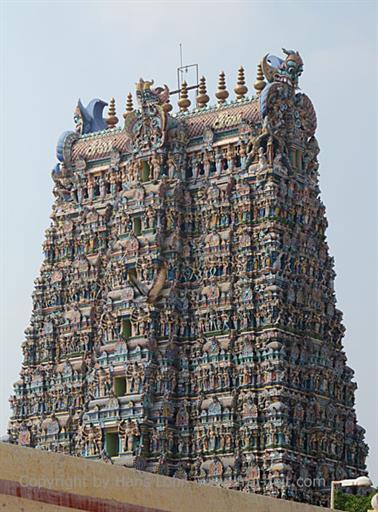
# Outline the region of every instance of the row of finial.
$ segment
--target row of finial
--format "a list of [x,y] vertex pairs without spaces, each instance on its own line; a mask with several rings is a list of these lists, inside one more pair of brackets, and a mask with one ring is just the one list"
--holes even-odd
[[[243,100],[248,91],[245,80],[244,68],[241,66],[238,71],[237,83],[234,88],[237,100]],[[225,73],[221,70],[218,80],[218,88],[215,94],[219,105],[224,104],[229,96],[229,93],[226,86]],[[204,76],[202,76],[199,81],[198,94],[196,98],[197,108],[205,108],[210,99],[206,89],[206,80]],[[179,107],[181,112],[186,112],[188,109],[191,103],[188,97],[187,83],[184,81],[181,86],[180,95],[178,102]],[[258,96],[261,92],[266,84],[262,70],[261,64],[258,65],[256,80],[254,86]]]
[[[207,93],[206,84],[206,80],[203,75],[199,80],[198,89],[198,93],[196,97],[197,109],[205,108],[210,99]],[[244,99],[248,91],[245,80],[244,68],[241,66],[238,71],[237,83],[234,88],[237,100],[240,101]],[[229,96],[226,84],[225,73],[221,70],[218,80],[218,88],[215,94],[219,105],[224,104]],[[187,112],[191,104],[189,97],[187,83],[183,80],[180,90],[178,104],[180,112]],[[108,114],[106,121],[109,128],[113,128],[118,124],[118,119],[116,115],[115,101],[112,97],[109,104]],[[264,88],[266,84],[262,70],[261,64],[258,64],[256,80],[253,86],[258,96]],[[123,115],[124,118],[134,110],[131,92],[127,97],[125,113]],[[162,106],[167,113],[172,110],[172,106],[168,101]]]

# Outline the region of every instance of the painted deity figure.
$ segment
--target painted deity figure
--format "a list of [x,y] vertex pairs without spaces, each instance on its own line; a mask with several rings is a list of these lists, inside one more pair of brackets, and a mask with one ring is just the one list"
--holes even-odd
[[171,179],[175,178],[177,175],[177,169],[176,164],[174,158],[170,155],[168,158],[167,164],[168,166],[168,177]]
[[267,159],[265,155],[263,147],[260,147],[258,151],[258,168],[259,172],[260,172],[264,171],[267,167]]
[[151,158],[151,162],[152,178],[154,180],[158,180],[160,176],[161,172],[161,165],[159,157],[157,155],[153,155]]

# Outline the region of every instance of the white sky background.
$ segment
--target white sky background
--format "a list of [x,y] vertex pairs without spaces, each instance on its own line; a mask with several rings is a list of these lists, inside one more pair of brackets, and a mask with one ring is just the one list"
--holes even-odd
[[372,2],[306,2],[157,2],[8,2],[0,0],[2,58],[0,67],[2,82],[1,149],[1,258],[0,433],[5,433],[9,414],[8,399],[20,371],[22,334],[30,319],[33,284],[42,261],[42,245],[51,210],[53,185],[50,172],[56,162],[55,149],[58,137],[62,131],[73,128],[73,112],[79,96],[86,103],[95,96],[108,101],[112,96],[116,97],[118,117],[122,119],[127,93],[135,90],[134,84],[141,76],[176,89],[176,69],[179,64],[179,42],[183,44],[184,64],[198,63],[202,74],[206,75],[213,104],[218,72],[224,69],[230,93],[235,83],[238,66],[244,65],[249,88],[254,81],[257,64],[265,53],[281,54],[281,47],[299,50],[304,60],[304,72],[299,85],[311,98],[317,111],[319,128],[317,134],[320,146],[320,184],[330,226],[327,232],[331,254],[335,257],[338,306],[343,312],[347,332],[344,342],[349,364],[355,371],[359,388],[355,397],[359,423],[366,429],[370,452],[368,467],[376,485],[378,476],[377,367],[377,161],[376,148],[377,126],[377,27],[377,3]]

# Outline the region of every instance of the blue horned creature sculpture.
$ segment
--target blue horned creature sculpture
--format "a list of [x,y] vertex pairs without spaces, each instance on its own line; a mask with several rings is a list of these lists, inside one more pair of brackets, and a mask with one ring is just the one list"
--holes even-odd
[[87,107],[84,107],[80,99],[79,100],[74,114],[75,130],[79,135],[82,135],[99,131],[105,130],[107,127],[105,119],[103,117],[103,110],[107,103],[99,99],[95,98],[88,103]]
[[71,149],[74,142],[82,135],[105,130],[107,127],[106,121],[103,117],[103,110],[107,103],[102,100],[95,98],[90,101],[85,108],[79,98],[74,114],[75,130],[66,131],[61,134],[58,140],[56,150],[58,162],[55,166],[52,172],[55,179],[61,174],[61,163],[64,162],[68,163],[70,161],[71,153]]
[[295,88],[298,86],[298,80],[303,71],[303,62],[301,57],[297,51],[283,49],[283,51],[286,56],[285,60],[273,55],[268,54],[262,59],[262,66],[263,72],[268,82],[283,82],[288,84]]

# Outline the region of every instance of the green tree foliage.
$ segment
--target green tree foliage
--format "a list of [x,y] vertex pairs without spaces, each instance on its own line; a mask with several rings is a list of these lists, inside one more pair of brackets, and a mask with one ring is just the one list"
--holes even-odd
[[335,498],[335,509],[343,511],[352,512],[366,512],[371,509],[371,500],[375,493],[376,495],[377,489],[370,494],[371,495],[365,496],[361,496],[344,493],[341,491],[337,491]]

